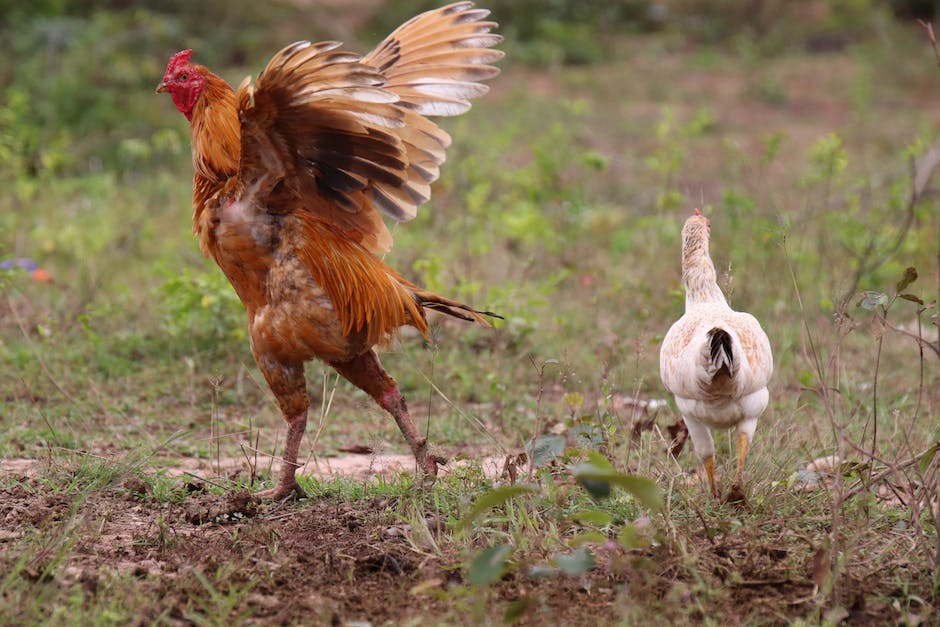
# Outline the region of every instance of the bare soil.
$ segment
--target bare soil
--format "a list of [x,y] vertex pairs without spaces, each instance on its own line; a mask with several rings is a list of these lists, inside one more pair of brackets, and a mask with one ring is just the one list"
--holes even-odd
[[[0,570],[8,572],[21,559],[25,560],[20,575],[40,586],[61,586],[78,590],[88,600],[107,596],[111,587],[132,585],[153,603],[144,608],[140,624],[158,621],[192,625],[205,615],[248,615],[253,623],[398,624],[415,619],[461,624],[502,621],[506,612],[520,612],[522,624],[598,624],[647,619],[652,615],[676,622],[695,622],[709,616],[730,624],[752,623],[781,624],[800,618],[817,619],[826,614],[814,598],[814,548],[790,531],[787,519],[771,519],[759,528],[714,529],[686,532],[683,549],[662,537],[643,550],[625,551],[614,543],[592,546],[598,565],[585,576],[531,577],[531,564],[518,564],[497,584],[478,591],[466,581],[467,554],[450,539],[452,531],[435,511],[423,511],[426,528],[412,528],[395,499],[322,497],[281,504],[257,504],[246,491],[212,495],[196,480],[186,485],[189,494],[179,503],[154,500],[145,481],[131,477],[77,499],[50,490],[49,478],[36,461],[6,460],[1,467],[5,488],[0,489]],[[871,572],[871,564],[847,565],[838,617],[850,624],[883,624],[911,618],[892,607],[892,597],[903,594],[890,581],[923,580],[923,573]],[[55,541],[35,542],[32,533],[53,537],[77,538],[60,564]],[[32,555],[19,555],[17,546],[50,547]],[[216,607],[206,607],[204,597],[208,586],[219,600]],[[695,553],[695,568],[682,554]],[[903,559],[891,563],[903,569]]]

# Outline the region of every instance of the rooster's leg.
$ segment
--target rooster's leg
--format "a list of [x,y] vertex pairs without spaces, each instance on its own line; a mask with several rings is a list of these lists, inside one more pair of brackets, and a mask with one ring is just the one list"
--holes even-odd
[[256,498],[280,500],[288,497],[295,493],[299,497],[306,496],[296,481],[295,472],[299,465],[297,461],[299,449],[306,425],[309,400],[306,391],[303,364],[286,364],[274,361],[262,356],[256,360],[279,404],[288,426],[279,480],[274,488],[256,494]]
[[420,436],[415,425],[410,417],[405,400],[401,394],[395,381],[382,367],[374,350],[369,351],[349,361],[332,363],[331,366],[344,377],[358,387],[366,392],[384,409],[392,415],[413,452],[418,466],[428,480],[433,481],[436,476],[438,464],[444,464],[447,460],[429,453],[426,439]]

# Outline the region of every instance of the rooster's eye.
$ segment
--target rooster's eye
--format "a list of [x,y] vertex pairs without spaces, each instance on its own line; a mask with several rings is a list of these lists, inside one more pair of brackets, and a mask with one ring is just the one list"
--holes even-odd
[[181,81],[186,81],[188,78],[188,74],[184,73],[183,73],[179,75],[178,80]]

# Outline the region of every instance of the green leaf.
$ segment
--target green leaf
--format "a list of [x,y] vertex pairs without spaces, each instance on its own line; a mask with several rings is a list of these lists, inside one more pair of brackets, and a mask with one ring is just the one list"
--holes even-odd
[[625,549],[630,550],[639,547],[642,543],[640,542],[636,526],[631,523],[626,523],[620,530],[617,537],[618,543]]
[[565,448],[566,442],[565,436],[559,435],[545,435],[534,439],[527,444],[526,448],[526,452],[531,458],[535,467],[540,468],[546,466],[563,454]]
[[808,370],[804,369],[798,373],[798,379],[800,383],[803,387],[809,388],[813,386],[814,380],[814,376],[812,372]]
[[615,471],[613,464],[602,454],[596,451],[588,451],[588,461],[595,467],[599,469],[612,472]]
[[477,554],[469,566],[468,577],[471,584],[479,586],[485,586],[497,580],[503,574],[506,560],[511,550],[511,545],[498,545],[485,549]]
[[940,448],[940,442],[935,442],[925,453],[919,462],[919,468],[922,473],[926,472]]
[[873,310],[878,306],[887,304],[888,298],[886,294],[880,292],[870,291],[864,291],[862,294],[862,298],[859,303],[859,306],[869,311]]
[[904,271],[904,273],[902,277],[896,285],[896,291],[900,293],[916,280],[918,276],[917,270],[913,267],[907,267]]
[[536,604],[534,599],[530,596],[526,595],[519,598],[515,601],[509,604],[504,615],[504,623],[509,624],[515,623],[525,614],[531,610]]
[[499,488],[486,492],[478,498],[471,509],[461,522],[462,528],[469,528],[475,519],[479,517],[482,513],[491,508],[501,504],[514,497],[526,493],[533,492],[532,488],[521,485],[513,485]]
[[922,298],[913,294],[908,293],[904,293],[899,295],[900,298],[916,303],[922,306],[925,304]]
[[572,519],[578,522],[601,527],[610,524],[613,518],[611,514],[603,511],[590,509],[591,510],[582,510],[575,513],[572,517]]
[[545,578],[550,577],[554,577],[558,575],[559,570],[546,564],[537,564],[530,569],[529,573],[529,577],[533,579]]
[[656,510],[662,506],[662,498],[656,483],[651,479],[615,472],[605,458],[606,469],[593,461],[579,463],[574,469],[574,475],[577,481],[596,498],[604,498],[610,495],[611,486],[617,486],[629,492],[647,508]]
[[595,564],[595,560],[593,555],[585,546],[566,554],[556,554],[554,558],[560,569],[566,574],[573,576],[581,575],[591,570]]
[[576,478],[580,484],[595,498],[608,498],[612,492],[611,482],[605,478],[606,479],[599,479],[587,476],[580,476]]

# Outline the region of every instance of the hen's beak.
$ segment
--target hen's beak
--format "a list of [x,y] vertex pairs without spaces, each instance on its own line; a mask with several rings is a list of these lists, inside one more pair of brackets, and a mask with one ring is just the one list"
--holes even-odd
[[157,94],[169,91],[169,86],[165,83],[167,82],[161,82],[157,87],[155,91]]

